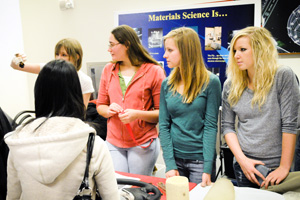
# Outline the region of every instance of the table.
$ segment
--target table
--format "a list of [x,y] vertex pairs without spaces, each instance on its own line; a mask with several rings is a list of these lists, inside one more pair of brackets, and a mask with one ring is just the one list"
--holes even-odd
[[[149,176],[134,174],[129,173],[121,172],[116,171],[116,173],[120,174],[124,176],[136,178],[139,178],[141,181],[152,184],[157,187],[161,191],[162,195],[161,200],[166,200],[166,194],[162,189],[158,187],[158,183],[161,182],[165,184],[166,183],[166,179],[165,178],[161,178],[157,177]],[[189,189],[190,191],[194,188],[195,188],[197,184],[195,183],[191,183],[190,181],[189,185]]]
[[[285,200],[285,197],[284,199],[283,195],[265,190],[258,189],[246,187],[238,187],[234,186],[235,194],[235,200],[270,200],[268,199],[275,200]],[[198,185],[191,191],[190,192],[190,200],[203,200],[208,192],[209,190],[212,186],[202,187],[199,185]]]

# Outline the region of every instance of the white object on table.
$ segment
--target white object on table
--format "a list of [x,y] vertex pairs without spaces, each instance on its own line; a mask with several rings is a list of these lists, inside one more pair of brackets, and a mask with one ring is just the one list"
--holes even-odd
[[168,178],[166,181],[166,199],[169,200],[189,200],[189,182],[187,177],[181,176],[175,176]]
[[[238,187],[234,186],[235,192],[235,200],[264,200],[268,199],[275,200],[285,200],[284,196],[274,192],[258,189],[251,188],[247,187]],[[196,187],[191,190],[189,194],[190,196],[190,200],[203,200],[205,196],[211,187],[212,186],[202,187],[199,183]]]

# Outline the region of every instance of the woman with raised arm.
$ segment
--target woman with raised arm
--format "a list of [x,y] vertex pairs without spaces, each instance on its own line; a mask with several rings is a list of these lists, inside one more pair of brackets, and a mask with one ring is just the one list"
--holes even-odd
[[[80,43],[76,40],[72,38],[66,38],[61,40],[56,44],[54,54],[55,52],[55,59],[60,59],[68,61],[72,63],[75,67],[78,74],[85,106],[87,107],[88,103],[90,99],[91,95],[94,91],[91,78],[81,71],[83,52]],[[44,63],[29,63],[25,62],[27,57],[23,54],[18,55],[17,53],[17,56],[13,59],[11,63],[11,67],[14,69],[26,72],[38,74],[40,72],[44,65]],[[22,58],[23,61],[21,67],[19,58]]]

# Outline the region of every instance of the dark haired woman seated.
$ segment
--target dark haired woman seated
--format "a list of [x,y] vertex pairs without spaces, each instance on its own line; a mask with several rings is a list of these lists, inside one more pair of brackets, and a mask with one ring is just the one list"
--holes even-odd
[[[36,81],[34,94],[35,96],[35,103],[36,119],[18,127],[15,131],[8,133],[5,137],[5,141],[8,145],[10,149],[8,160],[8,186],[7,199],[41,199],[45,200],[49,199],[73,199],[77,192],[83,178],[86,164],[87,141],[90,132],[96,133],[94,128],[85,123],[85,107],[83,101],[81,89],[77,73],[74,66],[69,62],[61,60],[56,60],[48,63],[41,71]],[[95,137],[94,147],[89,169],[89,183],[92,190],[93,198],[95,198],[95,191],[98,189],[103,200],[110,200],[119,199],[118,189],[111,157],[106,145],[100,137]]]

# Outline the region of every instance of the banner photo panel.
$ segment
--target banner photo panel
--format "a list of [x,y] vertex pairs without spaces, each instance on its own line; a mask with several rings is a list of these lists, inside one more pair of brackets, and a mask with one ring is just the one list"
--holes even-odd
[[254,1],[240,2],[233,1],[218,3],[197,4],[187,7],[176,8],[154,11],[144,11],[136,12],[116,13],[116,26],[124,24],[128,25],[135,29],[143,45],[149,52],[164,68],[168,76],[170,72],[170,70],[166,64],[166,60],[163,58],[164,52],[164,41],[163,37],[172,30],[181,27],[189,27],[193,29],[198,33],[201,43],[204,60],[208,69],[219,76],[222,85],[226,78],[226,67],[228,60],[230,42],[235,31],[250,26],[260,26],[261,20],[261,1],[253,0]]

